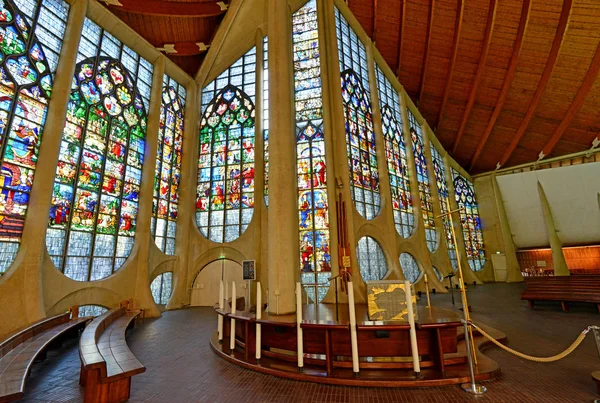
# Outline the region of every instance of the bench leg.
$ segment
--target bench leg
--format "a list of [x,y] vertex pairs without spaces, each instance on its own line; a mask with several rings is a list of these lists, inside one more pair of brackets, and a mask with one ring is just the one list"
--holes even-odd
[[565,312],[569,312],[569,308],[568,303],[569,302],[561,301],[561,306],[563,311]]
[[533,300],[529,300],[528,303],[531,310],[535,309],[534,308],[534,302]]
[[129,377],[106,383],[102,383],[99,370],[90,370],[85,372],[85,386],[84,403],[118,403],[127,401],[130,396],[131,377]]

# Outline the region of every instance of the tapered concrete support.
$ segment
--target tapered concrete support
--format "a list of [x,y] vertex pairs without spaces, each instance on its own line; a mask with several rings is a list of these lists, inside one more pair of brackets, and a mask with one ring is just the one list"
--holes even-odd
[[270,100],[269,121],[270,126],[269,151],[270,156],[269,183],[268,236],[269,299],[268,306],[271,313],[283,314],[295,311],[294,287],[299,268],[298,222],[297,203],[297,185],[294,124],[293,115],[293,74],[291,52],[291,17],[287,2],[279,0],[268,0],[268,31],[276,34],[269,37],[268,59],[269,63]]
[[500,227],[506,260],[507,270],[507,275],[506,282],[519,282],[523,281],[523,278],[516,254],[516,247],[512,238],[512,234],[506,212],[497,180],[496,175],[492,175],[491,181],[492,183]]
[[557,276],[568,276],[570,274],[564,255],[562,248],[562,242],[557,233],[551,208],[542,185],[538,180],[538,191],[543,214],[546,225],[546,228],[552,252],[553,259],[554,275]]

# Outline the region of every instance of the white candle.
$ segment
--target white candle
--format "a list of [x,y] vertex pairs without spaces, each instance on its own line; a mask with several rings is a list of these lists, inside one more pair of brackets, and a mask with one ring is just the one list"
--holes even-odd
[[[223,340],[223,316],[220,312],[218,315],[218,340],[221,341]],[[221,312],[223,312],[224,304],[223,297],[224,289],[224,285],[222,280],[220,281],[219,294],[219,308]]]
[[412,356],[413,360],[414,372],[418,374],[420,373],[420,367],[418,349],[416,333],[413,311],[412,301],[411,286],[410,281],[405,281],[405,288],[406,302],[408,315],[408,319],[410,326],[410,335]]
[[[256,320],[260,320],[262,316],[262,298],[261,287],[260,282],[257,282],[256,303]],[[256,354],[255,356],[258,361],[261,357],[261,324],[257,323],[256,326]]]
[[296,284],[296,289],[297,319],[297,359],[299,368],[303,368],[304,361],[303,360],[304,356],[303,355],[303,332],[301,327],[302,319],[302,300],[301,302],[302,293],[301,285],[298,281]]
[[351,346],[353,369],[354,374],[359,372],[359,360],[358,353],[357,334],[356,327],[355,306],[353,288],[352,282],[347,282],[348,292],[349,308],[350,324]]
[[[230,332],[230,349],[232,353],[235,348],[235,319],[231,317]],[[235,315],[236,311],[236,289],[235,282],[232,282],[232,292],[231,313],[233,315]]]

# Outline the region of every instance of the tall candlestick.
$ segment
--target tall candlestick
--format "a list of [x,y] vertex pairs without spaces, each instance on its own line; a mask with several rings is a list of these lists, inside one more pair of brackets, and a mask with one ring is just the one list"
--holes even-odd
[[[256,303],[256,321],[260,320],[262,316],[262,295],[260,282],[257,282]],[[261,324],[256,322],[256,349],[255,347],[256,353],[256,360],[260,360],[261,356]]]
[[301,291],[302,293],[301,285],[298,281],[296,284],[296,296],[297,336],[297,359],[299,368],[303,368],[304,364],[303,341],[303,332],[301,327],[302,317],[302,298]]
[[[230,329],[230,348],[232,354],[235,348],[235,320],[232,316],[231,320]],[[236,313],[236,289],[235,282],[232,282],[232,294],[231,311],[231,315],[235,315]]]
[[353,368],[353,373],[359,373],[359,368],[358,347],[357,340],[356,321],[355,310],[354,297],[353,286],[352,282],[348,282],[347,286],[349,305],[350,326],[351,344],[351,348]]
[[222,314],[224,306],[223,296],[224,290],[224,285],[222,280],[220,281],[219,290],[219,310],[222,312],[218,314],[218,340],[221,341],[223,340],[223,316]]
[[418,349],[416,333],[413,310],[412,299],[411,286],[410,282],[406,280],[404,284],[405,284],[405,290],[408,321],[410,325],[410,333],[411,347],[413,362],[414,371],[416,376],[420,376],[420,366]]

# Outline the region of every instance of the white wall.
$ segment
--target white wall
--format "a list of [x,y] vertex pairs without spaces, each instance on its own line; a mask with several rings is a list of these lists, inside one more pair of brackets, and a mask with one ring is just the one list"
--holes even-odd
[[537,184],[539,182],[545,191],[559,237],[564,245],[596,244],[600,243],[600,210],[597,197],[600,192],[600,162],[582,164],[499,176],[497,178],[515,244],[519,248],[544,247],[549,245]]

